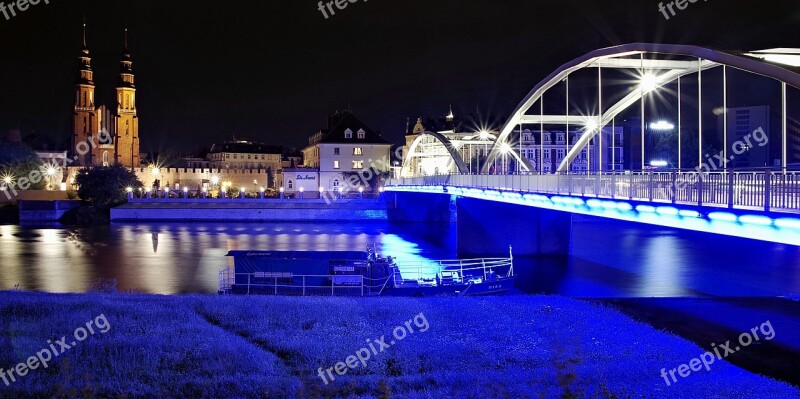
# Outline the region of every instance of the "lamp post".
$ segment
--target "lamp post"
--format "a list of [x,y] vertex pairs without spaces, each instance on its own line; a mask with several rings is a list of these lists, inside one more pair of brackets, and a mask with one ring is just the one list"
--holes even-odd
[[300,195],[300,199],[304,199],[304,191],[305,191],[303,187],[300,187],[299,190]]
[[282,201],[285,197],[285,189],[284,187],[280,187],[279,192],[280,198]]
[[359,199],[363,199],[363,195],[364,189],[363,187],[359,187],[358,189],[359,195]]

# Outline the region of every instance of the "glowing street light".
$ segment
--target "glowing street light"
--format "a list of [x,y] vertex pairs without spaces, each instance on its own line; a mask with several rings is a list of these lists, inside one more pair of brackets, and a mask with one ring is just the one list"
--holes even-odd
[[319,190],[320,194],[324,193],[325,192],[325,188],[324,187],[320,187]]
[[219,177],[215,175],[211,177],[211,183],[214,185],[218,185],[220,181]]
[[5,176],[4,175],[3,181],[6,185],[10,185],[13,181],[13,177],[9,175]]
[[358,190],[359,193],[363,193],[364,192],[364,188],[363,187],[359,187]]
[[668,166],[668,162],[663,160],[653,160],[650,165],[653,167],[666,167]]
[[507,143],[502,143],[500,147],[500,150],[503,155],[506,155],[510,153],[512,149],[510,145]]
[[131,193],[133,192],[133,188],[131,187],[127,187],[126,190],[127,193]]
[[588,119],[586,123],[585,124],[585,130],[587,133],[591,133],[597,131],[599,127],[599,123],[596,119],[592,118],[593,119]]
[[158,176],[160,173],[160,168],[156,167],[152,167],[151,172],[152,175],[154,176]]
[[650,128],[653,130],[658,131],[672,131],[675,127],[675,125],[666,121],[661,121],[655,122],[650,124]]
[[482,130],[479,132],[479,136],[480,140],[486,141],[490,139],[492,137],[491,133],[486,130]]
[[648,73],[641,77],[640,84],[641,89],[647,93],[651,92],[655,90],[659,87],[659,79],[655,74]]

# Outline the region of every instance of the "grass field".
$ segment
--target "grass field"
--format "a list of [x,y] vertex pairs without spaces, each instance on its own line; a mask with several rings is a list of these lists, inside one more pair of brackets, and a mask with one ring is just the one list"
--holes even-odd
[[[800,392],[788,385],[746,372],[722,361],[667,386],[659,371],[678,367],[706,351],[690,342],[655,330],[608,308],[562,297],[422,298],[313,298],[126,295],[116,294],[60,295],[17,292],[0,293],[0,366],[7,370],[65,336],[71,341],[75,329],[103,314],[111,328],[104,334],[97,331],[53,360],[47,369],[40,366],[6,386],[0,380],[0,397],[197,398],[321,398],[326,397],[383,398],[799,398]],[[345,360],[384,335],[388,344],[396,326],[414,329],[406,337],[361,363],[326,385],[317,373]]]

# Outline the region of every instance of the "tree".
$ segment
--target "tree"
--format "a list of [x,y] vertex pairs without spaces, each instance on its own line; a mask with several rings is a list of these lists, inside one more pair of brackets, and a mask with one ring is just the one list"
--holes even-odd
[[24,178],[22,185],[25,186],[20,189],[29,190],[38,190],[43,189],[46,183],[44,178],[45,168],[42,162],[33,150],[26,144],[7,142],[0,144],[0,177],[11,177],[13,181],[18,182]]
[[79,186],[78,193],[79,198],[89,203],[98,208],[108,208],[127,202],[127,196],[126,189],[131,188],[136,191],[144,186],[132,171],[122,166],[117,165],[108,167],[97,166],[81,169],[76,177],[76,184]]

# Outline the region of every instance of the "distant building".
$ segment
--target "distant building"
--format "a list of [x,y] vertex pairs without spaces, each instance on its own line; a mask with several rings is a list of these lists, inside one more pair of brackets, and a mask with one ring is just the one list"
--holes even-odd
[[121,67],[116,92],[116,103],[114,108],[96,105],[95,88],[90,52],[86,40],[86,25],[84,24],[83,44],[79,57],[80,65],[77,80],[75,84],[75,100],[73,110],[73,130],[71,151],[78,166],[104,165],[121,165],[131,168],[140,167],[139,134],[139,123],[136,102],[136,90],[132,68],[132,61],[127,42],[127,28],[125,32],[124,48],[120,63]]
[[[355,173],[362,172],[368,175],[371,169],[379,173],[388,173],[391,169],[391,144],[378,133],[362,122],[349,111],[341,111],[329,117],[327,128],[316,133],[309,138],[309,145],[302,150],[304,161],[304,168],[318,172],[318,179],[316,185],[317,190],[321,187],[326,190],[337,191],[342,187],[348,190],[356,189],[346,182],[351,179]],[[285,175],[283,186],[288,193],[297,189],[298,176]],[[363,179],[357,185],[365,185]],[[366,185],[364,190],[371,190]]]
[[212,168],[229,169],[271,169],[274,171],[281,169],[282,156],[283,152],[282,148],[278,146],[271,146],[255,142],[236,140],[213,145],[210,150],[207,158]]
[[[734,158],[727,163],[727,168],[746,168],[772,166],[777,161],[776,166],[780,166],[780,156],[778,155],[775,160],[771,160],[769,152],[770,146],[767,145],[760,147],[757,141],[752,138],[754,131],[760,128],[766,133],[766,137],[770,137],[770,109],[769,105],[729,108],[727,114],[727,127],[728,133],[726,146],[728,154]],[[720,115],[718,119],[717,135],[720,143],[724,142],[724,116]],[[737,142],[745,143],[744,153],[737,155],[733,154],[733,144]],[[752,145],[747,148],[745,136],[751,136],[749,141]]]

